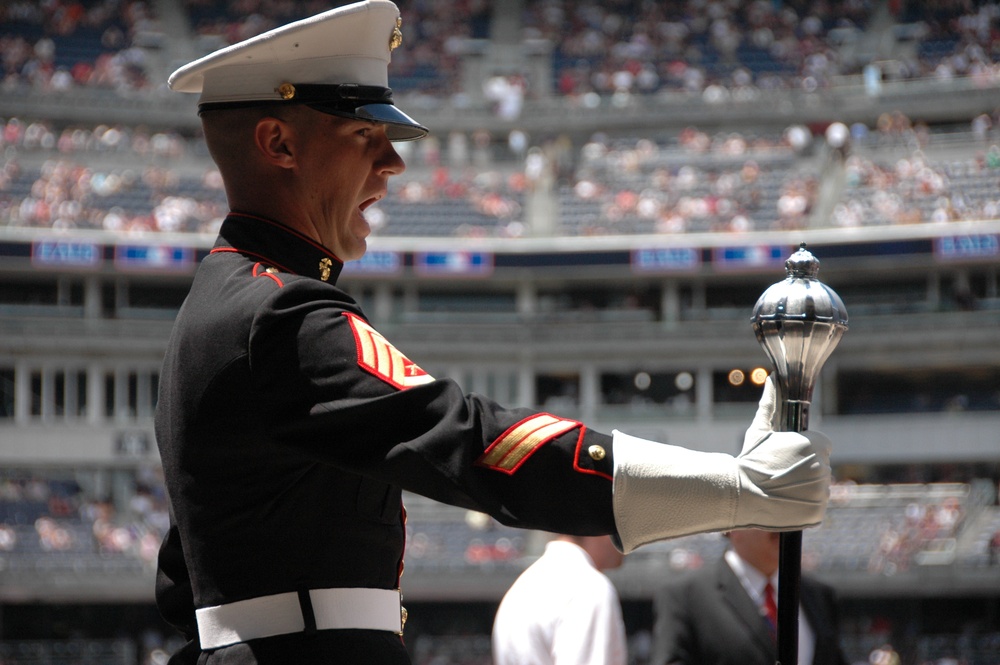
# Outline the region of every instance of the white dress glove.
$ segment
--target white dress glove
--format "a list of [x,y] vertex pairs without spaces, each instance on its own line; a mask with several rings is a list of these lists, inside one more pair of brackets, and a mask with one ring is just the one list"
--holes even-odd
[[750,528],[778,531],[798,530],[819,524],[823,519],[828,498],[831,473],[829,463],[831,444],[826,436],[818,432],[775,432],[779,401],[773,380],[769,377],[755,417],[745,436],[743,450],[737,457],[722,453],[707,453],[641,439],[615,431],[613,435],[614,468],[613,507],[622,551],[627,553],[644,544],[660,540],[703,532]]

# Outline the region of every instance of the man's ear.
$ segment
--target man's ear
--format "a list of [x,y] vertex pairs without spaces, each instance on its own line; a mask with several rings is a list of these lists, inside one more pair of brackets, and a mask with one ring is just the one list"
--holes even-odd
[[282,168],[291,168],[295,165],[294,132],[291,125],[285,121],[274,117],[264,117],[257,122],[254,135],[256,148],[268,163]]

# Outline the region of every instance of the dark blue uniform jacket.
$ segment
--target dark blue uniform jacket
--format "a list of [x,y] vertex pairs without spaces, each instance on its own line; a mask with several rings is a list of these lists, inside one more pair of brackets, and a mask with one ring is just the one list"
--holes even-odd
[[[578,534],[614,533],[611,497],[613,463],[610,438],[575,421],[531,410],[505,408],[480,395],[466,394],[451,380],[432,378],[376,330],[353,299],[335,284],[343,264],[325,248],[273,221],[235,213],[225,220],[215,247],[202,262],[173,329],[161,375],[155,428],[171,504],[172,526],[161,548],[156,597],[163,616],[192,640],[173,662],[232,663],[408,663],[402,640],[389,632],[340,630],[266,638],[203,653],[199,649],[193,610],[269,594],[332,587],[403,588],[404,528],[403,489],[488,514],[507,525]],[[594,444],[606,450],[606,456],[588,454]]]

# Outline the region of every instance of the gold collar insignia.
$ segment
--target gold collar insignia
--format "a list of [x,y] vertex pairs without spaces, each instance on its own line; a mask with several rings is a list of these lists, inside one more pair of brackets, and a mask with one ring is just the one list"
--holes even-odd
[[325,282],[329,280],[331,273],[332,262],[330,258],[325,257],[320,260],[319,264],[320,276],[320,280]]

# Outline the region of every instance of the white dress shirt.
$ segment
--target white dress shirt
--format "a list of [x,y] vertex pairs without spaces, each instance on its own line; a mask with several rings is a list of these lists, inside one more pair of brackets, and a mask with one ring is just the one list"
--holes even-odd
[[492,644],[494,665],[625,665],[627,658],[625,630],[617,591],[607,577],[597,569],[589,555],[576,544],[557,540],[548,543],[543,555],[522,573],[507,592],[499,606],[493,627]]
[[[764,590],[769,580],[774,588],[776,602],[778,591],[778,577],[777,572],[769,579],[762,573],[744,560],[734,550],[727,550],[724,555],[727,562],[731,567],[749,596],[764,615]],[[815,635],[800,605],[798,616],[798,665],[812,665],[815,648]]]

